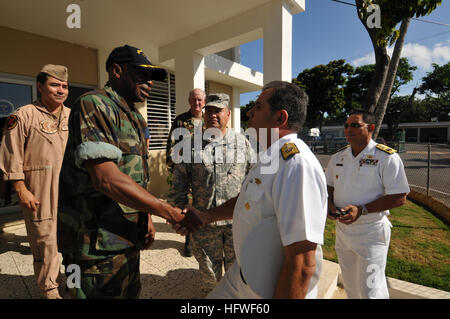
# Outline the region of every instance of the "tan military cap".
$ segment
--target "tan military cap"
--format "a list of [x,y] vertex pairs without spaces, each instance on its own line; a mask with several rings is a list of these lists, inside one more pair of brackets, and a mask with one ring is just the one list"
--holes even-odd
[[60,65],[47,64],[39,71],[47,74],[61,81],[68,81],[68,71],[67,67]]
[[207,96],[205,107],[207,106],[211,106],[219,108],[228,108],[229,102],[230,99],[228,95],[224,93],[212,93]]

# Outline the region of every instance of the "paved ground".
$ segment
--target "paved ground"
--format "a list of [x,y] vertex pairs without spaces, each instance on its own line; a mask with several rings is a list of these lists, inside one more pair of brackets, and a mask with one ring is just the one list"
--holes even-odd
[[[150,250],[142,252],[140,271],[142,287],[140,299],[201,299],[205,297],[199,286],[200,279],[198,271],[198,264],[194,257],[187,258],[182,256],[184,245],[184,238],[178,235],[159,217],[153,218],[157,231],[156,240]],[[24,224],[8,229],[4,233],[0,233],[0,299],[39,299],[41,296],[33,274],[33,261],[28,242]],[[415,298],[450,299],[450,293],[401,281],[396,279],[388,278],[390,289],[391,299]],[[336,285],[338,271],[337,264],[325,260],[323,271],[319,285],[319,295],[326,298],[337,299],[346,299],[346,292],[339,286],[333,291],[333,283]]]
[[[184,248],[184,237],[177,235],[163,219],[158,217],[152,217],[157,231],[156,239],[150,250],[142,251],[140,268],[142,286],[141,299],[201,299],[205,297],[200,288],[200,280],[197,263],[194,257],[187,258],[182,255]],[[35,282],[33,271],[33,260],[26,235],[25,225],[21,225],[7,229],[4,233],[0,233],[0,299],[41,299],[41,293]],[[332,285],[336,285],[338,270],[337,265],[328,261],[324,261],[322,277],[319,283],[319,295],[334,299],[347,298],[342,288],[334,292]],[[60,270],[64,272],[63,265]]]
[[[165,224],[164,220],[154,216],[154,221],[157,231],[156,240],[150,250],[142,252],[141,265],[141,281],[143,289],[141,295],[142,299],[171,299],[175,298],[184,299],[192,299],[203,298],[199,285],[198,264],[194,257],[187,258],[182,256],[184,245],[184,238],[174,233],[169,225]],[[0,299],[31,299],[40,298],[40,292],[34,280],[32,257],[26,235],[25,226],[0,234]]]

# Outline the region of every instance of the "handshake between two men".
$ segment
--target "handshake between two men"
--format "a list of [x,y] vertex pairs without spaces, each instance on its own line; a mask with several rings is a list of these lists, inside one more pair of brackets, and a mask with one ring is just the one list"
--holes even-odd
[[179,234],[184,236],[189,233],[194,232],[201,228],[203,226],[213,222],[224,220],[228,220],[233,218],[233,213],[234,209],[238,196],[232,198],[221,205],[217,207],[206,210],[200,210],[190,205],[186,208],[181,211],[182,216],[184,217],[180,220],[175,222],[169,222],[172,224],[172,228]]
[[187,235],[189,233],[195,232],[203,226],[213,221],[212,215],[207,212],[199,210],[194,207],[189,205],[188,207],[182,210],[181,214],[183,215],[183,219],[176,223],[171,223],[174,230],[179,234],[183,236]]

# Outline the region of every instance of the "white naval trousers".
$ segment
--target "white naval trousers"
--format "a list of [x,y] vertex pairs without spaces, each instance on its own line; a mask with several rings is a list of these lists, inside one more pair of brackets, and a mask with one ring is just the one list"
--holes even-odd
[[385,215],[383,218],[377,221],[363,224],[354,224],[346,225],[336,221],[336,242],[335,247],[342,273],[342,278],[345,290],[349,299],[388,299],[389,295],[385,273],[386,264],[392,226]]
[[[208,294],[207,299],[261,299],[261,297],[254,292],[241,278],[240,268],[239,264],[235,261],[215,288]],[[318,289],[317,284],[316,287],[310,291],[307,295],[305,299],[317,299]]]

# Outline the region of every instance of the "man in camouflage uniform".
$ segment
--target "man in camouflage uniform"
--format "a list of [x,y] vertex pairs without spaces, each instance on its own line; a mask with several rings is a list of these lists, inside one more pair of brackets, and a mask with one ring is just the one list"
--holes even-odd
[[[173,152],[173,148],[178,142],[182,140],[182,136],[179,135],[177,129],[182,128],[187,129],[191,137],[196,130],[201,135],[204,128],[203,109],[206,96],[204,90],[196,88],[190,92],[188,101],[191,108],[186,112],[179,115],[175,118],[170,131],[167,142],[166,155],[166,160],[171,180],[173,177],[173,168],[174,164],[172,160]],[[184,252],[186,257],[192,257],[192,251],[190,241],[190,235],[186,236]]]
[[140,275],[139,271],[140,249],[145,249],[151,243],[153,231],[148,212],[164,218],[171,223],[182,222],[183,217],[180,210],[154,197],[146,191],[149,175],[147,163],[147,151],[145,143],[145,132],[146,122],[135,107],[134,102],[144,101],[149,95],[153,80],[164,80],[167,71],[152,64],[139,49],[126,45],[113,50],[107,60],[106,67],[109,74],[109,81],[103,89],[87,93],[80,97],[74,105],[69,121],[69,137],[61,173],[58,222],[58,245],[66,268],[72,264],[77,265],[81,273],[79,284],[67,282],[72,298],[138,298],[140,291]]
[[[191,137],[185,145],[191,148],[184,148],[191,151],[189,156],[182,155],[184,161],[174,165],[173,187],[169,194],[169,202],[183,209],[188,203],[188,190],[192,187],[193,206],[204,210],[216,207],[239,194],[242,182],[251,165],[254,154],[249,141],[241,134],[235,132],[231,129],[227,129],[227,125],[231,112],[228,107],[229,97],[225,94],[210,94],[205,109],[205,118],[206,130],[204,134],[202,143],[198,143],[198,136]],[[232,237],[232,220],[225,220],[206,225],[196,232],[191,233],[194,255],[198,262],[202,280],[202,291],[208,294],[222,277],[222,266],[226,270],[235,260]],[[200,144],[202,149],[197,149],[197,144]]]

